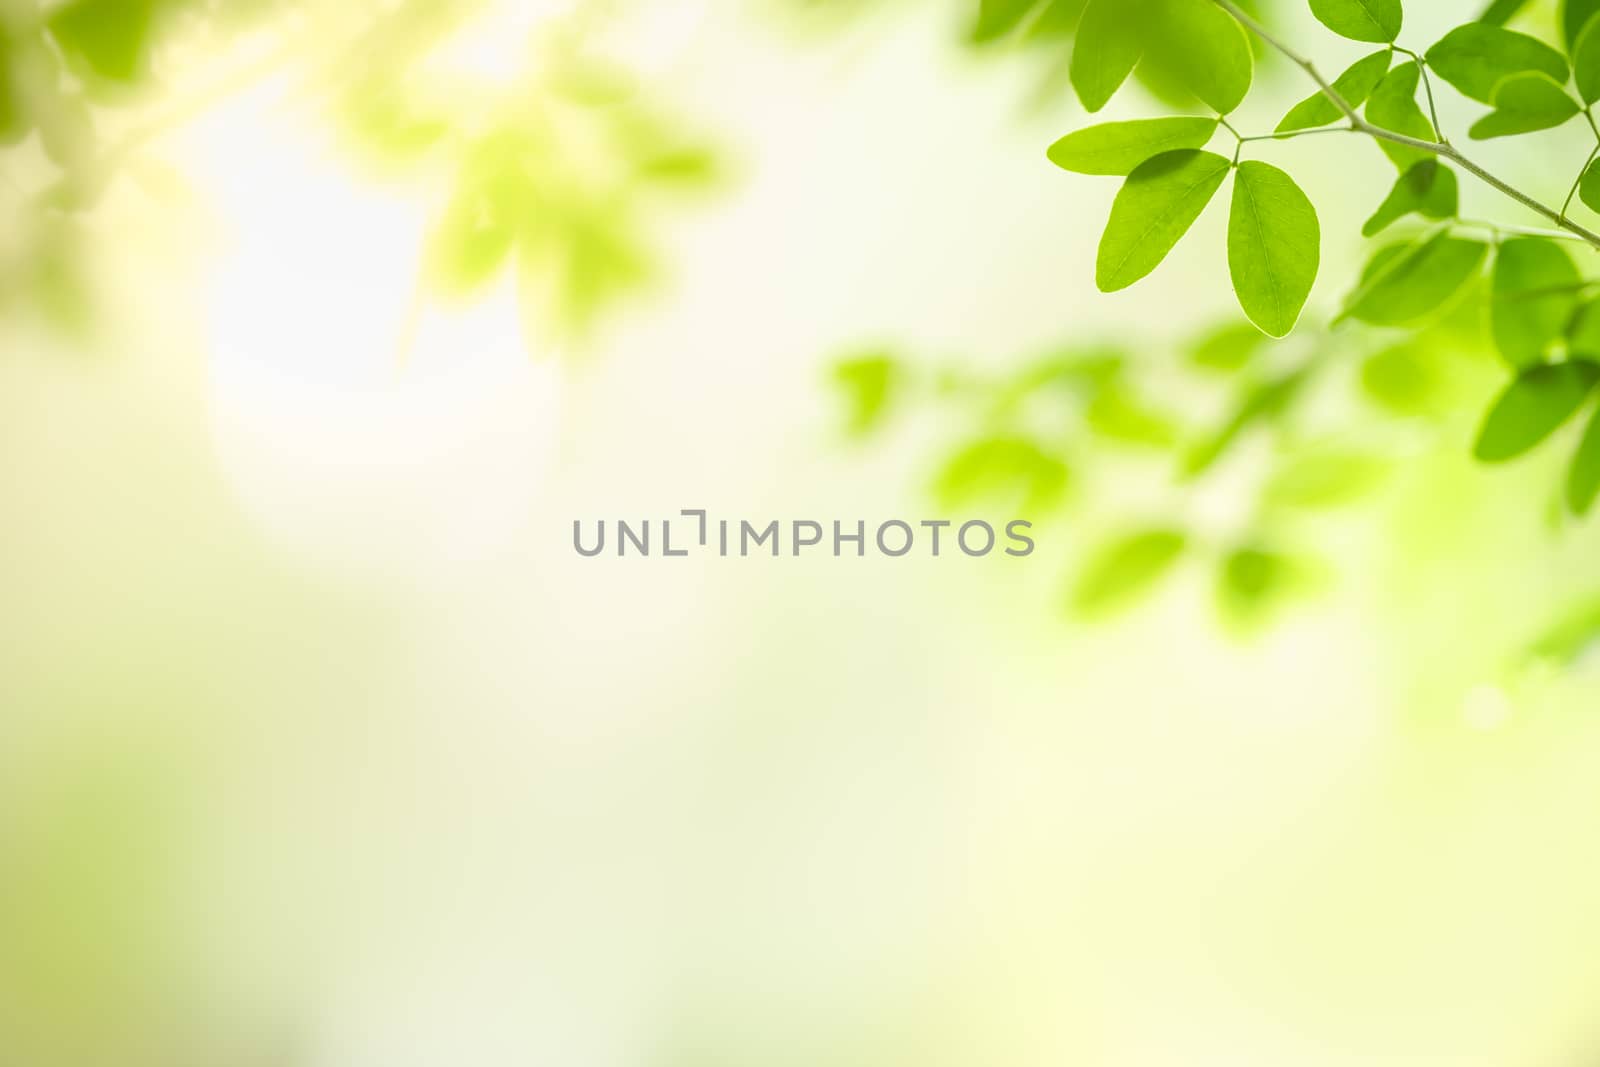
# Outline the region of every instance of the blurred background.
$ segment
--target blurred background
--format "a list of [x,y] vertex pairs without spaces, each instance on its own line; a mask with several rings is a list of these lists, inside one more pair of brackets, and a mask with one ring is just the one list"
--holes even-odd
[[[1111,297],[1094,291],[1093,249],[1117,183],[1062,174],[1044,149],[1086,119],[1063,81],[1071,20],[1006,37],[961,3],[626,2],[5,1],[0,14],[0,643],[0,1064],[291,1067],[862,1065],[1578,1065],[1599,1054],[1600,730],[1589,646],[1600,579],[1593,530],[1550,518],[1560,472],[1542,461],[1487,473],[1468,458],[1476,414],[1499,383],[1492,357],[1455,314],[1398,356],[1394,338],[1327,326],[1364,255],[1359,229],[1393,176],[1373,146],[1317,137],[1272,147],[1322,210],[1324,269],[1303,334],[1260,358],[1269,369],[1309,351],[1345,378],[1416,402],[1401,413],[1335,388],[1199,484],[1087,433],[1019,452],[1016,425],[1057,417],[1014,384],[1099,354],[1199,432],[1227,416],[1236,383],[1202,370],[1232,360],[1218,210],[1142,286]],[[579,558],[572,521],[664,519],[687,507],[734,519],[1035,518],[1032,558]],[[1085,613],[1080,572],[1108,535],[1155,521],[1226,552],[1222,571],[1186,564],[1130,611]],[[1262,510],[1256,483],[1329,453],[1378,465],[1369,491],[1336,509]],[[1292,69],[1264,60],[1240,122],[1265,130],[1309,89]],[[1547,151],[1482,149],[1499,168],[1541,189],[1582,162],[1555,136]],[[1285,1],[1263,11],[1337,70],[1360,54]],[[1404,40],[1418,50],[1465,16],[1446,0],[1411,0]],[[1191,433],[1132,418],[1090,419],[1161,446]],[[1112,117],[1161,113],[1155,77],[1113,102]],[[1491,191],[1462,187],[1475,214],[1508,217]]]

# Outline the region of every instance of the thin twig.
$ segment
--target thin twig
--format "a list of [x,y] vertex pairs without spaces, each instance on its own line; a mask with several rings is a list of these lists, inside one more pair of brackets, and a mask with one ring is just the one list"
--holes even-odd
[[1232,0],[1212,0],[1251,32],[1303,70],[1351,124],[1352,129],[1375,138],[1437,156],[1455,164],[1483,182],[1593,247],[1600,249],[1600,235],[1572,221],[1559,212],[1506,182],[1466,157],[1448,143],[1417,138],[1379,127],[1362,118],[1347,100],[1322,76],[1313,63],[1282,42]]

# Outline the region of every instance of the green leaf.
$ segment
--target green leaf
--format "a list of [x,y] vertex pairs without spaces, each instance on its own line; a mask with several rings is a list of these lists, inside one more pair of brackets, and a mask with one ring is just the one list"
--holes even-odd
[[1588,303],[1581,307],[1572,319],[1567,336],[1567,346],[1570,353],[1581,355],[1600,361],[1600,301]]
[[1314,206],[1288,174],[1264,162],[1246,161],[1238,167],[1234,187],[1228,235],[1229,270],[1238,299],[1247,316],[1267,335],[1281,337],[1292,331],[1309,296],[1320,265],[1320,229]]
[[1096,275],[1098,288],[1107,293],[1127,288],[1153,271],[1194,223],[1223,182],[1231,166],[1229,160],[1213,153],[1190,149],[1165,153],[1140,165],[1132,172],[1116,197],[1107,226],[1099,246]]
[[1383,350],[1368,358],[1361,370],[1361,385],[1368,398],[1386,410],[1404,416],[1423,414],[1433,409],[1435,399],[1440,390],[1440,375],[1431,361],[1412,344],[1406,343]]
[[[1364,57],[1346,70],[1333,83],[1333,87],[1352,108],[1360,108],[1388,72],[1392,59],[1392,53],[1386,49]],[[1338,122],[1344,115],[1327,95],[1319,91],[1297,104],[1278,125],[1276,132],[1283,132],[1320,127]]]
[[1202,336],[1189,352],[1190,363],[1207,370],[1222,372],[1232,372],[1244,368],[1268,342],[1268,338],[1251,323],[1231,323],[1212,330]]
[[1113,542],[1099,552],[1077,582],[1072,597],[1073,610],[1083,616],[1101,616],[1128,605],[1142,594],[1149,592],[1176,564],[1186,548],[1187,538],[1183,532],[1170,529],[1155,529],[1134,534]]
[[1388,44],[1394,42],[1402,29],[1403,12],[1400,0],[1310,0],[1310,6],[1314,16],[1336,34],[1357,41]]
[[832,381],[842,394],[848,409],[847,432],[852,437],[865,437],[883,425],[893,405],[895,398],[903,389],[905,373],[900,362],[892,353],[882,351],[855,354],[837,362],[831,370]]
[[1569,50],[1575,52],[1577,43],[1582,31],[1596,14],[1600,14],[1600,0],[1566,0],[1562,14],[1562,25],[1566,44]]
[[1479,18],[1478,21],[1497,26],[1504,25],[1519,13],[1529,4],[1531,0],[1494,0]]
[[1012,434],[998,434],[979,439],[961,448],[947,460],[938,475],[934,488],[941,502],[948,507],[958,507],[988,498],[1009,498],[1025,509],[1047,509],[1058,501],[1068,485],[1070,473],[1066,463],[1057,455],[1029,437]]
[[1141,120],[1104,124],[1076,131],[1055,142],[1048,151],[1048,159],[1063,169],[1083,174],[1125,176],[1142,163],[1167,151],[1202,148],[1210,141],[1219,123],[1214,119],[1188,117]]
[[1374,256],[1363,275],[1362,283],[1350,300],[1344,315],[1373,325],[1396,326],[1408,324],[1437,310],[1464,287],[1477,272],[1488,250],[1483,242],[1452,237],[1445,231],[1414,243],[1388,246]]
[[[1436,132],[1416,100],[1420,79],[1420,69],[1416,62],[1407,62],[1396,67],[1387,74],[1373,91],[1365,107],[1365,117],[1376,126],[1423,140],[1431,140]],[[1402,172],[1418,161],[1432,157],[1428,152],[1380,140],[1377,144]]]
[[1358,499],[1376,486],[1385,472],[1387,466],[1376,457],[1355,453],[1319,453],[1303,457],[1280,471],[1269,482],[1264,493],[1265,501],[1271,506],[1311,510],[1336,508]]
[[127,84],[138,81],[147,71],[156,4],[153,0],[73,0],[50,14],[47,25],[49,32],[66,55],[77,65],[108,81]]
[[1590,19],[1572,47],[1574,81],[1584,104],[1592,104],[1600,99],[1600,16]]
[[1559,52],[1533,37],[1491,25],[1471,22],[1452,31],[1426,52],[1426,59],[1431,69],[1465,95],[1493,105],[1496,87],[1503,79],[1525,72],[1542,72],[1561,85],[1567,81],[1569,72],[1566,60]]
[[1432,158],[1419,161],[1398,178],[1387,198],[1362,227],[1362,236],[1372,237],[1407,215],[1418,213],[1430,218],[1443,219],[1455,217],[1459,204],[1459,189],[1456,174]]
[[1091,0],[1080,23],[1072,55],[1069,72],[1071,82],[1086,110],[1092,113],[1102,109],[1126,80],[1143,55],[1145,45],[1139,32],[1143,19],[1142,0]]
[[1585,172],[1580,182],[1579,197],[1586,206],[1595,211],[1600,212],[1600,159],[1591,164]]
[[1560,85],[1544,73],[1528,72],[1510,76],[1499,83],[1494,94],[1495,110],[1474,124],[1469,131],[1470,138],[1481,140],[1523,134],[1557,127],[1578,114],[1581,108]]
[[1111,442],[1138,447],[1165,448],[1176,442],[1178,434],[1175,425],[1165,414],[1146,405],[1124,387],[1113,386],[1104,389],[1097,394],[1084,413],[1085,423],[1093,433]]
[[1261,626],[1302,583],[1305,569],[1288,555],[1252,547],[1232,550],[1224,559],[1217,575],[1217,607],[1227,623],[1237,629],[1249,630]]
[[1210,108],[1224,115],[1236,110],[1249,90],[1253,75],[1253,56],[1245,29],[1211,0],[1141,0],[1145,7],[1142,17],[1127,11],[1123,17],[1142,21],[1149,57]]
[[1520,457],[1538,446],[1573,416],[1587,399],[1600,379],[1600,366],[1585,360],[1559,364],[1535,366],[1524,370],[1499,397],[1486,417],[1474,450],[1475,458],[1484,463],[1500,463]]
[[1491,325],[1494,341],[1502,357],[1516,368],[1544,362],[1550,345],[1562,336],[1577,308],[1579,272],[1565,249],[1554,241],[1537,238],[1512,238],[1501,244],[1492,273]]
[[1040,4],[1040,0],[980,0],[978,19],[971,33],[971,43],[980,44],[999,39],[1009,34]]
[[1570,467],[1566,487],[1566,497],[1569,508],[1575,515],[1585,516],[1591,511],[1596,500],[1600,495],[1600,412],[1597,412],[1591,419]]
[[1253,384],[1243,391],[1227,421],[1216,431],[1196,444],[1181,458],[1180,473],[1184,479],[1193,479],[1213,468],[1224,457],[1238,440],[1259,423],[1278,417],[1294,403],[1309,379],[1306,371],[1301,369],[1273,379]]

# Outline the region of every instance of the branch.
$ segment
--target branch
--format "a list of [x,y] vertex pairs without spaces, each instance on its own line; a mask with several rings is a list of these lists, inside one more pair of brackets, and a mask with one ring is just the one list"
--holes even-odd
[[1352,129],[1377,139],[1422,151],[1454,163],[1483,182],[1543,217],[1562,230],[1574,235],[1596,249],[1600,249],[1600,235],[1566,218],[1564,214],[1542,203],[1479,166],[1446,142],[1419,139],[1385,129],[1368,122],[1319,72],[1313,63],[1282,42],[1232,0],[1213,0],[1218,6],[1238,20],[1243,26],[1307,73],[1327,99],[1333,103],[1350,123]]

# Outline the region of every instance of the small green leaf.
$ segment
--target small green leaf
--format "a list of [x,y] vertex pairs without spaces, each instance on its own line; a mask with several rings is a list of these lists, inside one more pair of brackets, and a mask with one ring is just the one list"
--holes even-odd
[[[1353,108],[1360,108],[1388,72],[1392,59],[1392,53],[1386,49],[1371,54],[1358,61],[1341,74],[1333,83],[1333,89]],[[1319,91],[1297,104],[1278,125],[1276,132],[1283,132],[1320,127],[1338,122],[1344,115],[1326,94]]]
[[1336,34],[1357,41],[1387,44],[1394,42],[1403,27],[1403,12],[1400,0],[1310,0],[1310,6],[1314,16]]
[[[1397,66],[1386,75],[1372,93],[1365,107],[1365,117],[1376,126],[1423,140],[1430,140],[1436,135],[1432,125],[1417,102],[1417,93],[1420,82],[1420,70],[1417,63],[1409,62]],[[1402,172],[1418,161],[1430,158],[1430,153],[1379,139],[1380,148]]]
[[839,361],[832,369],[831,376],[847,405],[847,433],[853,437],[865,437],[882,426],[904,384],[904,371],[900,362],[892,353],[879,351],[855,354]]
[[1287,555],[1255,547],[1246,547],[1231,551],[1224,559],[1217,575],[1217,604],[1224,621],[1237,630],[1254,630],[1263,624],[1304,582],[1306,568]]
[[1117,196],[1097,254],[1097,286],[1105,293],[1127,288],[1155,269],[1198,218],[1221,185],[1231,167],[1229,160],[1213,153],[1190,149],[1170,152],[1146,161],[1132,172]]
[[1320,229],[1314,206],[1288,174],[1264,162],[1246,161],[1239,166],[1235,180],[1228,236],[1229,268],[1235,290],[1245,314],[1266,334],[1279,338],[1291,332],[1309,296],[1320,265]]
[[1560,85],[1567,81],[1569,73],[1566,59],[1558,52],[1534,37],[1482,23],[1469,23],[1450,32],[1427,52],[1426,59],[1431,69],[1464,94],[1483,103],[1495,104],[1495,88],[1506,78],[1526,72],[1542,72]]
[[1489,411],[1474,448],[1475,458],[1484,463],[1500,463],[1520,457],[1538,446],[1573,416],[1600,382],[1600,366],[1585,360],[1559,364],[1535,366],[1523,371],[1502,394]]
[[1596,161],[1587,168],[1580,182],[1579,197],[1586,206],[1600,213],[1600,161]]
[[1452,237],[1445,231],[1415,243],[1387,246],[1374,256],[1363,276],[1362,283],[1350,300],[1345,315],[1373,325],[1386,326],[1406,325],[1437,310],[1464,287],[1478,271],[1488,250],[1483,242]]
[[1455,217],[1459,204],[1459,189],[1456,174],[1432,158],[1419,161],[1398,178],[1387,198],[1362,228],[1363,237],[1373,237],[1395,222],[1412,213],[1418,213],[1430,218],[1443,219]]
[[1144,43],[1140,34],[1143,12],[1131,8],[1142,7],[1144,0],[1091,0],[1079,25],[1069,69],[1070,80],[1086,110],[1092,113],[1102,109],[1131,74],[1144,52]]
[[1570,467],[1566,487],[1566,496],[1569,507],[1575,515],[1586,516],[1592,509],[1596,499],[1600,494],[1600,411],[1591,419]]
[[1218,125],[1216,119],[1177,117],[1102,124],[1074,132],[1055,142],[1048,151],[1048,158],[1060,168],[1078,173],[1096,175],[1125,176],[1142,163],[1158,155],[1174,150],[1202,148],[1210,141]]
[[1266,486],[1264,499],[1271,506],[1311,510],[1334,508],[1347,504],[1363,496],[1378,484],[1386,470],[1385,464],[1373,456],[1356,453],[1329,453],[1307,455],[1278,472]]
[[1166,448],[1177,440],[1177,429],[1169,417],[1145,404],[1124,387],[1113,386],[1099,391],[1084,413],[1085,423],[1093,433],[1111,442],[1125,445],[1150,448]]
[[1077,582],[1071,598],[1074,611],[1083,616],[1101,616],[1128,605],[1142,594],[1149,592],[1176,564],[1186,548],[1187,538],[1183,532],[1169,529],[1156,529],[1142,532],[1117,540],[1100,551]]
[[1576,46],[1582,31],[1596,14],[1600,14],[1600,0],[1566,0],[1563,6],[1562,21],[1565,42],[1570,52],[1576,52]]
[[1468,134],[1476,141],[1518,135],[1553,128],[1564,123],[1579,113],[1582,109],[1557,82],[1542,72],[1528,72],[1510,76],[1499,83],[1494,94],[1495,110],[1472,126]]
[[1570,256],[1557,242],[1538,238],[1512,238],[1501,244],[1492,273],[1491,321],[1493,338],[1502,357],[1516,368],[1544,362],[1550,345],[1563,335],[1576,310],[1580,275]]
[[999,434],[977,440],[961,448],[946,461],[936,480],[935,491],[943,505],[954,508],[987,498],[1007,498],[1027,509],[1047,509],[1057,502],[1067,487],[1070,477],[1068,466],[1058,455],[1025,435]]
[[1146,5],[1142,17],[1124,10],[1124,18],[1142,20],[1149,57],[1210,108],[1224,115],[1236,110],[1249,90],[1253,75],[1253,56],[1248,35],[1237,21],[1211,0],[1140,0]]
[[1368,358],[1362,367],[1361,382],[1364,393],[1375,403],[1393,413],[1405,416],[1423,414],[1433,409],[1440,386],[1440,375],[1434,365],[1412,344],[1406,343],[1383,350]]

